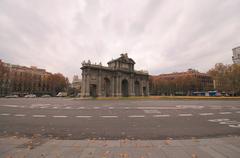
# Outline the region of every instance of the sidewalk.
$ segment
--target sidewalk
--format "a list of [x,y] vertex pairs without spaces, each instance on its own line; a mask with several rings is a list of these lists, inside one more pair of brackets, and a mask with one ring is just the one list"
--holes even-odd
[[240,158],[240,137],[228,137],[220,138],[200,139],[178,140],[167,139],[167,140],[97,140],[65,140],[43,139],[38,138],[30,139],[26,138],[8,137],[0,138],[0,158],[46,158],[44,157],[52,158],[60,158],[64,157],[69,158],[78,158],[76,157],[85,158],[227,158],[225,157],[234,158]]

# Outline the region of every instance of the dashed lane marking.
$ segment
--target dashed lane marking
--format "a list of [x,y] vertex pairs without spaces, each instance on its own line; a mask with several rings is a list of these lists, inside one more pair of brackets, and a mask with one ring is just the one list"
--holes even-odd
[[146,116],[143,115],[131,115],[127,117],[134,118],[142,118]]
[[74,117],[81,118],[91,118],[93,116],[89,116],[83,115],[85,116],[76,116]]
[[32,117],[40,117],[38,118],[46,117],[46,115],[32,115]]
[[9,107],[14,107],[12,108],[19,107],[19,105],[0,105],[2,106]]
[[129,109],[129,107],[124,107],[124,109]]
[[191,114],[179,114],[179,116],[194,116]]
[[166,114],[162,114],[164,115],[153,115],[153,117],[170,117],[170,115]]
[[176,110],[181,108],[177,107],[172,107],[168,106],[170,107],[136,107],[136,109],[141,110],[165,110],[163,109],[168,110],[174,110],[172,109]]
[[220,112],[218,113],[224,115],[228,114],[232,114],[232,112]]
[[229,127],[238,128],[240,128],[240,124],[236,125],[229,125]]
[[212,113],[201,113],[198,115],[204,116],[215,115]]
[[2,116],[9,116],[11,114],[7,113],[4,113],[0,114]]
[[53,109],[57,109],[59,107],[54,106],[56,107],[53,107]]
[[108,107],[108,109],[114,109],[114,107]]
[[72,107],[66,107],[63,109],[72,109]]
[[142,110],[146,113],[149,114],[153,114],[153,113],[157,114],[158,113],[162,113],[158,110]]
[[106,118],[118,118],[118,116],[112,115],[107,115],[109,116],[105,115],[107,116],[101,116],[99,117]]
[[57,118],[67,118],[69,116],[62,115],[58,116],[60,115],[56,116],[52,116],[52,117]]
[[23,114],[15,114],[14,116],[19,117],[23,117],[27,115]]
[[79,107],[76,109],[85,109],[85,107]]
[[224,122],[226,121],[220,122],[218,123],[221,124],[228,124],[226,125],[230,124],[228,125],[235,124],[240,124],[240,122],[239,122],[235,120],[231,121],[228,121]]

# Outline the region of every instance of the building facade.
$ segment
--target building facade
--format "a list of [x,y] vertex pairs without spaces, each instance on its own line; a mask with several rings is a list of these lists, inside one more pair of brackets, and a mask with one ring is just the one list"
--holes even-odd
[[0,60],[1,73],[0,82],[0,96],[12,95],[16,95],[23,96],[27,94],[35,94],[39,95],[46,94],[51,94],[53,90],[52,82],[53,82],[52,78],[52,74],[48,72],[44,69],[40,69],[36,67],[33,66],[29,67],[11,64],[3,62]]
[[150,90],[152,95],[178,95],[176,94],[183,95],[191,95],[193,91],[194,92],[199,91],[206,91],[213,90],[213,79],[209,75],[205,73],[201,73],[195,70],[189,69],[187,70],[189,71],[181,72],[177,72],[166,74],[161,74],[157,76],[151,76],[150,81]]
[[6,67],[8,72],[5,77],[3,85],[3,90],[5,95],[14,94],[22,96],[28,94],[49,94],[53,91],[52,90],[50,86],[50,81],[51,83],[50,76],[51,74],[47,72],[44,69],[40,69],[36,67],[31,67],[29,68],[24,66],[14,65],[13,65],[6,63],[5,66]]
[[234,64],[240,64],[240,46],[232,49],[233,53],[232,59]]
[[81,69],[82,69],[82,77],[81,96],[86,97],[92,96],[93,97],[97,97],[120,96],[149,96],[149,77],[148,72],[144,71],[134,71],[134,65],[135,63],[133,59],[129,58],[127,54],[121,54],[120,58],[107,62],[108,66],[102,66],[102,64],[91,64],[90,60],[87,62],[83,61]]

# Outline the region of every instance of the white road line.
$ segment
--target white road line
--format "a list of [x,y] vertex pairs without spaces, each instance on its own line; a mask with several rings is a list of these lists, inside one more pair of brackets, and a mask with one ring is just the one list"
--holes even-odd
[[14,107],[12,108],[19,107],[19,105],[0,105],[2,106],[9,107]]
[[23,114],[15,114],[14,116],[19,117],[23,117],[27,115]]
[[179,114],[179,116],[194,116],[191,114]]
[[57,109],[59,107],[54,106],[56,107],[53,107],[53,109]]
[[238,128],[240,128],[240,124],[236,125],[229,125],[229,127]]
[[170,117],[170,115],[166,114],[162,114],[164,115],[153,115],[153,117]]
[[146,116],[143,115],[131,115],[127,117],[134,118],[142,118]]
[[74,117],[81,118],[91,118],[93,116],[88,116],[84,115],[86,116],[76,116]]
[[109,115],[107,116],[101,116],[99,117],[106,118],[118,118],[118,116],[113,115]]
[[108,107],[108,109],[114,109],[114,107]]
[[66,107],[63,109],[72,109],[72,107]]
[[203,116],[214,115],[213,113],[200,113],[199,115]]
[[240,113],[240,111],[236,111],[236,113]]
[[219,112],[219,114],[224,114],[222,115],[228,114],[232,114],[232,112]]
[[222,118],[220,119],[211,119],[207,121],[214,122],[218,122],[229,121],[229,119]]
[[7,113],[4,113],[0,114],[2,116],[9,116],[11,114]]
[[76,109],[85,109],[85,107],[79,107]]
[[67,118],[69,116],[61,115],[59,116],[58,114],[57,116],[53,116],[51,117],[58,118]]
[[32,115],[32,117],[46,117],[46,115]]
[[124,107],[124,109],[129,109],[129,107]]

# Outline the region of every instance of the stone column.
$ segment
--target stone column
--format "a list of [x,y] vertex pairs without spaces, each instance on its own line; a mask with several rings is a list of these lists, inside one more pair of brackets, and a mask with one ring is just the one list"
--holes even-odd
[[112,90],[112,96],[115,96],[114,89],[115,91],[114,85],[115,87],[115,80],[114,82],[115,79],[113,75],[111,83],[112,87],[111,86]]
[[146,91],[148,97],[149,95],[149,81],[146,81]]
[[135,96],[134,89],[134,77],[131,77],[130,80],[130,96]]
[[88,98],[90,94],[90,84],[89,83],[90,79],[90,75],[88,74],[86,74],[86,86],[85,84],[86,88],[86,93],[85,94]]
[[100,73],[98,79],[98,95],[99,97],[102,96],[102,85],[101,72]]
[[122,96],[122,80],[120,75],[118,76],[119,78],[119,83],[118,81],[119,91],[119,95],[117,96]]
[[119,96],[120,93],[119,88],[119,77],[117,73],[116,78],[116,96]]
[[143,87],[143,81],[141,79],[139,85],[140,83],[140,96],[144,96],[143,89],[144,85]]
[[84,97],[85,97],[85,87],[86,83],[85,80],[86,82],[85,78],[85,74],[83,69],[82,76],[82,80],[81,87],[82,85],[81,90],[81,96]]

